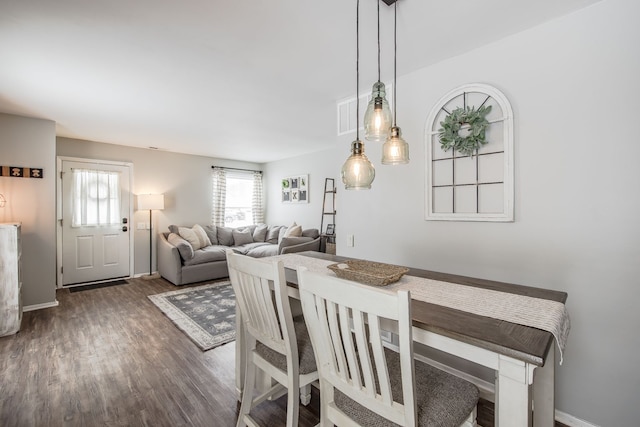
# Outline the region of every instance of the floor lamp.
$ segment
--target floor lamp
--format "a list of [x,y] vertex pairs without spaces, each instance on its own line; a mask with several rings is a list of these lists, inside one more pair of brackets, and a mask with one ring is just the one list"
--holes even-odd
[[159,274],[152,274],[152,237],[153,233],[152,210],[160,210],[164,209],[164,194],[140,194],[138,197],[138,210],[149,210],[149,247],[150,251],[149,258],[149,274],[141,277],[144,279],[150,279],[159,278]]

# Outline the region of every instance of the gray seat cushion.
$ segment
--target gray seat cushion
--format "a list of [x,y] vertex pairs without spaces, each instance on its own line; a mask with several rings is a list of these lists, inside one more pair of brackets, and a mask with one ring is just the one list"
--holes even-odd
[[184,265],[190,265],[201,264],[209,262],[218,261],[226,261],[226,250],[229,248],[222,246],[207,246],[207,247],[194,251],[194,255],[193,258],[184,261]]
[[[306,374],[314,372],[317,370],[314,352],[303,316],[297,316],[293,321],[297,339],[299,362],[299,370],[300,374]],[[258,341],[256,344],[256,352],[263,358],[280,370],[286,372],[287,368],[286,360],[285,356],[273,350]]]
[[245,252],[246,255],[256,258],[260,258],[265,257],[278,255],[278,245],[276,244],[265,243],[260,244],[256,244]]
[[[464,422],[478,402],[479,391],[475,385],[424,363],[416,360],[415,365],[416,393],[418,425],[423,426],[446,427],[458,427]],[[336,389],[334,397],[337,408],[338,407],[362,426],[398,426],[391,422],[360,405]],[[403,404],[400,362],[399,354],[390,350],[385,349],[391,382],[392,393],[395,401]]]

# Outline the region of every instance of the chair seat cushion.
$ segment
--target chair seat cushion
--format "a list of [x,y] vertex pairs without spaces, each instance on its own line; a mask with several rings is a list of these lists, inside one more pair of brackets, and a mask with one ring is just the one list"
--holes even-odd
[[[296,335],[297,341],[299,361],[299,374],[305,374],[314,372],[317,370],[314,352],[304,319],[301,315],[293,319],[294,327]],[[256,344],[256,352],[263,358],[277,368],[285,372],[287,371],[286,356],[273,350],[258,341]]]
[[[476,386],[464,380],[422,362],[415,360],[416,397],[418,426],[451,427],[458,427],[468,418],[471,412],[478,402],[479,392]],[[334,396],[336,406],[359,424],[365,426],[398,426],[357,403],[336,389]],[[393,397],[396,402],[403,403],[400,362],[398,353],[385,348],[385,355],[387,359]]]

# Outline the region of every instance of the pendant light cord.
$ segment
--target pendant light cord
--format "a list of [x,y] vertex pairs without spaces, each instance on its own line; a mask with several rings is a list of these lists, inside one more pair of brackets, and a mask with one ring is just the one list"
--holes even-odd
[[393,96],[393,105],[394,109],[393,126],[395,127],[397,124],[396,120],[397,106],[396,100],[397,76],[397,0],[394,3],[394,73]]
[[378,0],[377,3],[377,31],[378,53],[377,51],[378,57],[378,82],[380,82],[381,73],[380,68],[380,16],[380,0]]
[[356,119],[356,140],[360,141],[359,140],[359,0],[357,0],[356,26],[356,49],[357,53],[356,58]]

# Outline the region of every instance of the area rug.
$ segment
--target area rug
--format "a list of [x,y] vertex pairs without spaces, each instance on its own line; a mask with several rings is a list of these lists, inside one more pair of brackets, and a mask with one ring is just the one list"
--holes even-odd
[[235,297],[230,281],[215,283],[147,296],[180,330],[181,330],[201,349],[205,351],[234,340],[236,335],[235,328]]

